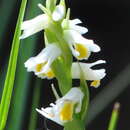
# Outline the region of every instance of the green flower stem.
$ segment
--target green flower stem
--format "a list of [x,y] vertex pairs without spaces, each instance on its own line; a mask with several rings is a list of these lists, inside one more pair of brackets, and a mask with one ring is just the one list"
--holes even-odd
[[15,32],[12,46],[10,57],[8,69],[6,78],[4,86],[4,88],[1,101],[0,108],[0,130],[3,130],[6,124],[6,122],[7,118],[10,105],[10,104],[12,93],[14,81],[16,68],[17,60],[18,53],[19,49],[19,41],[20,43],[19,37],[21,33],[21,32],[20,28],[23,20],[25,9],[27,1],[28,0],[22,0],[22,2],[19,15],[17,23]]
[[85,130],[85,124],[80,120],[78,120],[74,119],[74,120],[65,124],[64,129],[65,130]]
[[50,27],[52,29],[47,29],[45,34],[46,34],[47,41],[50,43],[56,43],[58,47],[59,46],[62,51],[62,55],[58,59],[53,62],[52,67],[53,70],[58,81],[60,90],[63,95],[69,91],[72,86],[71,68],[72,62],[72,55],[68,46],[68,45],[64,39],[62,34],[62,30],[60,26],[57,25],[59,24],[53,23],[52,23]]
[[109,125],[108,130],[116,130],[116,127],[119,115],[120,104],[119,103],[115,103],[112,113]]
[[52,64],[52,68],[58,80],[60,90],[63,95],[65,95],[70,89],[72,85],[72,81],[70,71],[69,71],[65,68],[63,63],[65,62],[63,62],[59,59],[53,62],[55,63]]

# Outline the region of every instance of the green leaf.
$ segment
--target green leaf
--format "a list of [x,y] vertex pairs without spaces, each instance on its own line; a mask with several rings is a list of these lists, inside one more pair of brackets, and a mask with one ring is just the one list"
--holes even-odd
[[20,11],[17,23],[15,32],[13,41],[12,46],[9,62],[8,69],[5,82],[4,87],[4,88],[1,101],[0,108],[0,130],[3,130],[5,126],[7,118],[10,105],[10,104],[12,93],[14,81],[16,68],[17,60],[18,53],[19,49],[19,44],[20,40],[19,39],[21,32],[20,28],[23,20],[25,9],[27,1],[28,0],[22,0]]

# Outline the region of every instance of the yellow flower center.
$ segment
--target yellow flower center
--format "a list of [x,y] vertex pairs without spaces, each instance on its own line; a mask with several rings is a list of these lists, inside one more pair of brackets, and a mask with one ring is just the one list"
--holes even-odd
[[56,76],[55,75],[53,71],[51,70],[53,69],[49,69],[49,71],[45,74],[48,78],[52,78]]
[[75,48],[80,54],[77,58],[81,59],[84,58],[88,57],[89,56],[89,52],[87,48],[82,44],[77,44],[76,43]]
[[100,85],[100,80],[94,80],[91,84],[90,86],[92,86],[96,88],[97,87]]
[[60,119],[63,121],[71,121],[72,119],[73,113],[74,103],[73,103],[69,101],[67,101],[63,106],[60,112]]
[[36,72],[40,72],[44,66],[45,66],[47,62],[42,63],[38,64],[36,66]]

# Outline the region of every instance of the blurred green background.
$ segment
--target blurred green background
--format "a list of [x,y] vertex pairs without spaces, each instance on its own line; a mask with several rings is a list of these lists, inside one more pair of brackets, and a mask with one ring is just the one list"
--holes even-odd
[[[130,1],[126,0],[107,0],[105,1],[101,0],[95,1],[97,0],[66,0],[67,5],[71,8],[71,19],[79,18],[83,21],[83,25],[87,27],[89,31],[88,33],[84,35],[87,39],[92,39],[101,47],[102,51],[97,54],[92,54],[89,60],[84,62],[92,62],[99,59],[105,59],[107,62],[107,64],[99,67],[104,67],[107,71],[107,75],[102,81],[101,85],[98,89],[90,88],[90,95],[91,101],[88,118],[87,130],[106,130],[108,126],[113,105],[117,101],[121,103],[121,108],[119,120],[117,130],[129,130],[130,110],[130,102],[129,104],[130,93],[129,95],[130,89],[129,87],[130,83],[130,12]],[[40,32],[26,39],[21,41],[19,54],[18,59],[17,69],[15,83],[12,98],[8,121],[6,128],[6,130],[47,130],[47,126],[49,130],[59,130],[63,128],[54,123],[46,119],[40,115],[35,111],[35,108],[45,107],[48,106],[50,102],[54,102],[55,100],[50,87],[51,83],[55,83],[55,87],[57,84],[56,80],[42,80],[35,77],[33,73],[28,73],[24,67],[24,63],[29,57],[37,55],[44,46],[44,39],[43,32]],[[15,0],[11,1],[5,0],[0,0],[0,22],[1,20],[0,29],[0,91],[0,99],[2,93],[5,76],[12,42],[13,37],[21,0],[17,1]],[[29,0],[27,6],[25,19],[30,19],[43,12],[37,7],[38,2],[44,4],[45,0]],[[74,84],[78,84],[78,81],[74,81]]]

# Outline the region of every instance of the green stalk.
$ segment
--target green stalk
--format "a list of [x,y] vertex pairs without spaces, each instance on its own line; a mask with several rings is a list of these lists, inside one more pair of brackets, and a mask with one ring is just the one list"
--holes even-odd
[[66,123],[64,127],[64,130],[85,130],[85,124],[80,120],[73,119],[73,121]]
[[4,88],[1,101],[0,108],[0,130],[3,130],[6,124],[6,122],[7,118],[10,105],[10,104],[12,93],[14,81],[16,68],[17,60],[18,53],[19,49],[19,44],[20,40],[19,39],[21,32],[20,28],[23,20],[25,9],[27,1],[28,0],[22,0],[20,11],[17,23],[15,32],[13,41],[12,46],[11,52],[10,56],[8,69],[5,82],[4,87]]
[[108,130],[116,130],[116,127],[119,115],[120,104],[119,103],[115,103],[112,113],[111,118],[109,124]]

